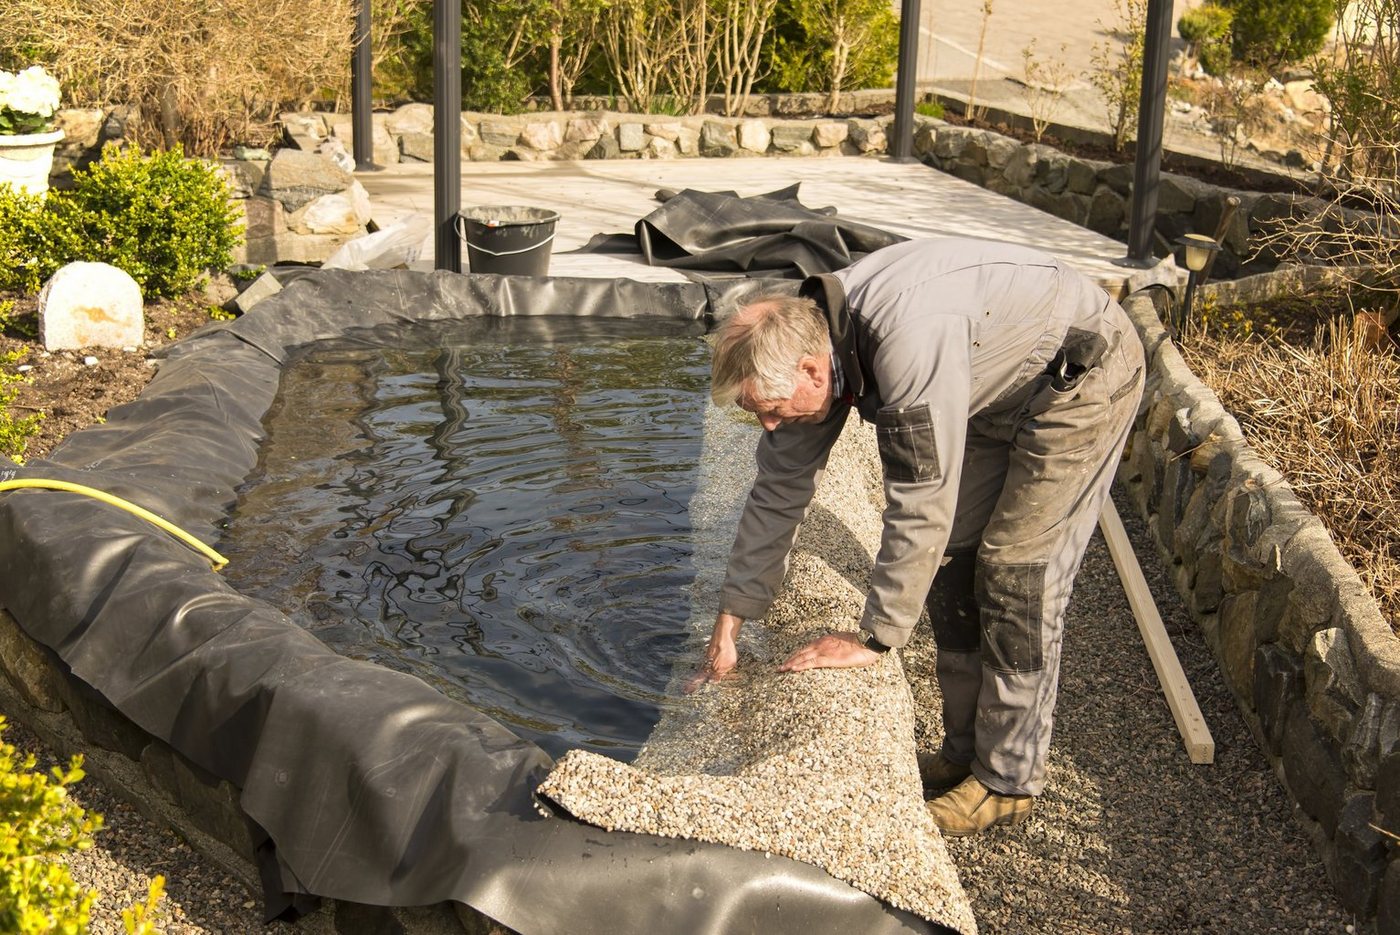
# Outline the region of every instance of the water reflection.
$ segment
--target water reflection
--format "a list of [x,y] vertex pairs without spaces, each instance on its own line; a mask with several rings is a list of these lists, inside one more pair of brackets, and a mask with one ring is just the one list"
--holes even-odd
[[693,489],[707,376],[707,349],[697,335],[654,323],[535,341],[519,333],[541,323],[504,324],[481,321],[470,334],[400,336],[400,347],[365,347],[350,343],[318,350],[286,371],[257,474],[246,485],[223,549],[233,559],[229,576],[236,586],[285,609],[339,652],[416,674],[444,691],[488,712],[555,755],[578,745],[629,758],[654,725],[688,614],[691,554],[688,502]]

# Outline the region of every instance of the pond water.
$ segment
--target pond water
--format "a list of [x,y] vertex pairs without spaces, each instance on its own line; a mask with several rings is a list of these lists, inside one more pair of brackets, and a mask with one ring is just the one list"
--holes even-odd
[[629,760],[657,721],[690,612],[693,572],[689,500],[694,489],[708,379],[708,350],[698,325],[653,322],[484,318],[437,327],[319,345],[285,370],[279,397],[269,413],[259,467],[244,487],[221,549],[232,561],[225,573],[234,587],[274,604],[341,654],[406,671],[493,717],[555,756],[579,746]]

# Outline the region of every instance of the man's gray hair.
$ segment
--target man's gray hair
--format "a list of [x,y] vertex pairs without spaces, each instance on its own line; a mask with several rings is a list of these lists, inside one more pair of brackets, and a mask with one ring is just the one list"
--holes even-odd
[[748,382],[751,395],[758,399],[786,399],[795,391],[798,363],[804,355],[820,356],[830,351],[828,326],[813,300],[782,294],[767,294],[756,297],[741,307],[718,328],[712,360],[711,397],[717,405],[728,405],[738,400]]

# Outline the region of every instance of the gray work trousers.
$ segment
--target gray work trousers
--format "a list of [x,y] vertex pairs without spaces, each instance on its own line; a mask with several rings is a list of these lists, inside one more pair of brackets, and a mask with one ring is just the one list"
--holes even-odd
[[1144,374],[1142,346],[1125,313],[1112,302],[1104,316],[1109,347],[1097,366],[1088,370],[1070,390],[1043,374],[1012,404],[970,419],[956,513],[943,567],[937,573],[926,601],[937,647],[936,673],[943,700],[943,755],[952,762],[971,763],[973,772],[989,789],[1004,794],[1039,794],[1044,786],[1057,687],[1065,611],[1076,574],[1113,479],[1141,397]]

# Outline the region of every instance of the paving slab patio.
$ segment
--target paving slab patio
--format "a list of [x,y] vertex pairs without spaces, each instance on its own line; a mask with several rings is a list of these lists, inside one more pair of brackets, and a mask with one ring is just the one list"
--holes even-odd
[[[731,190],[749,197],[801,182],[800,200],[809,207],[835,206],[840,216],[911,237],[966,236],[1027,244],[1054,254],[1089,275],[1117,296],[1130,271],[1112,262],[1126,253],[1124,244],[919,163],[902,163],[888,158],[854,157],[828,158],[768,157],[747,159],[627,160],[463,163],[461,205],[526,205],[551,208],[560,214],[550,271],[553,276],[622,277],[645,281],[679,281],[685,277],[673,269],[646,266],[640,257],[568,253],[598,233],[630,232],[635,222],[656,208],[657,189]],[[355,175],[370,194],[375,222],[382,227],[417,212],[431,223],[433,212],[433,165],[402,164]],[[420,266],[431,269],[432,237],[426,239]]]

